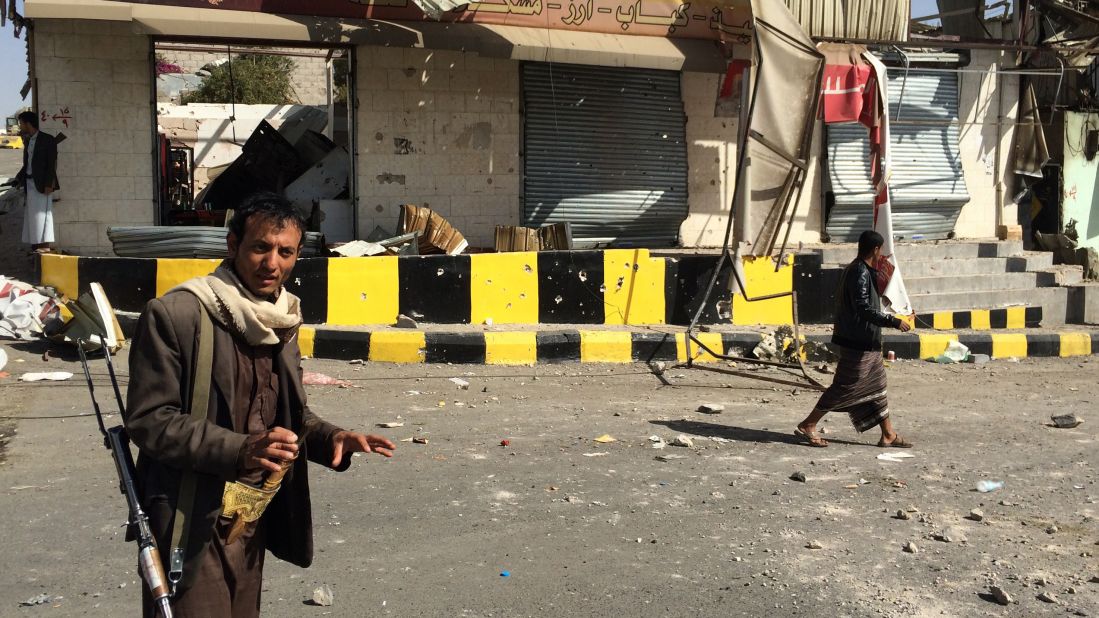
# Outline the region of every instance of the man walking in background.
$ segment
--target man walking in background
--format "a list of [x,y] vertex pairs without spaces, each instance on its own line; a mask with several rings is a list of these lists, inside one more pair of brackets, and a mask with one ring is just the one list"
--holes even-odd
[[873,265],[877,263],[885,240],[879,233],[867,230],[860,235],[858,246],[858,257],[844,270],[837,294],[837,308],[832,343],[839,347],[840,358],[834,381],[821,397],[811,414],[799,424],[794,433],[812,447],[825,447],[829,444],[817,434],[816,425],[827,412],[847,412],[856,430],[861,433],[879,425],[882,430],[878,447],[911,448],[911,444],[894,431],[889,415],[885,371],[882,353],[881,327],[891,327],[907,333],[912,327],[900,318],[882,313],[880,297],[876,287],[877,273]]
[[57,176],[57,144],[55,136],[40,131],[37,115],[30,110],[18,115],[19,126],[24,142],[23,166],[16,177],[16,183],[25,187],[26,207],[22,237],[23,242],[31,245],[32,250],[39,253],[50,253],[50,243],[55,243],[52,208],[53,192],[60,188]]

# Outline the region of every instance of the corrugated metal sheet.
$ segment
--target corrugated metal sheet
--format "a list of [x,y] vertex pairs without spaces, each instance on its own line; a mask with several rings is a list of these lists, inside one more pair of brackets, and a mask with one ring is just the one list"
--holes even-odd
[[785,0],[787,7],[811,37],[854,39],[871,39],[889,41],[904,41],[908,39],[909,21],[911,17],[911,0]]
[[523,64],[524,146],[524,225],[533,226],[570,221],[577,246],[672,246],[677,243],[679,227],[688,214],[686,134],[679,73],[666,71],[538,63]]
[[[969,201],[960,159],[958,115],[958,75],[954,73],[933,73],[911,69],[905,82],[903,68],[889,68],[892,170],[890,192],[896,234],[909,238],[920,235],[928,239],[946,238],[953,229],[962,206]],[[858,124],[827,126],[827,167],[835,204],[829,213],[827,232],[834,242],[855,241],[861,231],[872,227],[873,197],[870,175],[869,139],[866,128]]]
[[[115,255],[122,257],[145,258],[205,258],[214,259],[225,258],[229,255],[226,243],[227,228],[196,226],[115,226],[107,228],[107,234],[112,243]],[[313,232],[306,232],[300,257],[313,257],[324,253],[323,235]]]

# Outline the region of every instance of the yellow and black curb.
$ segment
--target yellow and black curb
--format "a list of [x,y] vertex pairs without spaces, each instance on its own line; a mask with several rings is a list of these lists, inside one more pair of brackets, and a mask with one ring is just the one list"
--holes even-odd
[[[303,327],[300,340],[303,355],[318,358],[345,360],[363,359],[375,362],[516,365],[570,362],[599,363],[623,363],[661,361],[682,362],[687,360],[687,348],[684,333],[666,333],[570,329],[514,332],[439,332],[392,329],[369,331]],[[993,358],[1064,357],[1087,356],[1099,350],[1099,333],[1068,332],[1064,333],[924,334],[885,335],[884,349],[895,353],[898,359],[928,359],[942,354],[951,340],[958,340],[974,353],[986,354]],[[712,350],[741,355],[748,353],[761,341],[759,333],[701,333],[697,336]],[[691,345],[696,362],[714,362],[718,360]],[[830,337],[826,335],[812,335],[809,340],[825,343]]]
[[[380,256],[361,258],[304,258],[298,261],[286,288],[301,298],[305,323],[332,326],[392,325],[400,313],[431,324],[522,324],[635,325],[688,324],[698,308],[719,256],[709,255],[652,256],[647,249],[612,249],[584,251],[495,253],[450,256]],[[73,298],[87,290],[91,282],[99,282],[116,310],[140,313],[148,302],[188,279],[210,273],[220,261],[205,259],[151,259],[46,255],[41,259],[42,282]],[[803,323],[826,323],[832,318],[819,300],[820,259],[819,255],[789,256],[780,269],[770,257],[745,263],[746,285],[754,297],[798,290],[799,316]],[[730,298],[729,283],[732,270],[725,268],[700,318],[703,324],[728,324],[730,300],[734,325],[775,325],[791,323],[793,309],[791,297],[748,303],[740,295]]]
[[1007,308],[957,311],[942,311],[915,315],[917,328],[929,328],[935,330],[994,330],[1036,328],[1040,326],[1043,318],[1043,307],[1020,306]]

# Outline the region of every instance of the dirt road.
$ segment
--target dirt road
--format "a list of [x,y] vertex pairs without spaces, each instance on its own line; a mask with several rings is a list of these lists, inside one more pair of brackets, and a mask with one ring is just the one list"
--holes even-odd
[[[889,369],[892,410],[899,430],[918,447],[898,463],[877,460],[876,436],[855,434],[844,417],[826,421],[830,449],[798,446],[790,431],[815,401],[815,394],[696,370],[669,369],[666,385],[643,366],[540,366],[536,368],[353,365],[306,360],[306,368],[352,380],[354,388],[310,387],[314,410],[346,427],[368,428],[397,440],[424,436],[429,444],[400,443],[395,459],[358,458],[346,474],[316,470],[312,476],[317,559],[307,571],[268,559],[264,616],[667,616],[974,616],[1099,615],[1099,535],[1096,361],[1036,360],[947,367],[902,361]],[[86,388],[78,379],[56,384],[19,384],[11,378],[0,381],[0,417],[18,417],[0,472],[0,517],[7,531],[0,539],[0,616],[134,615],[140,586],[133,573],[134,546],[122,542],[123,503],[91,417]],[[78,371],[77,365],[8,346],[13,374],[44,368]],[[1075,412],[1089,420],[1075,430],[1046,427],[1053,412]],[[331,608],[306,605],[316,584],[330,584],[336,595]],[[650,435],[670,441],[682,433],[694,446],[652,449]],[[987,596],[991,585],[1001,586],[1018,604],[1003,608]],[[1006,488],[986,495],[973,490],[981,479],[1003,480]],[[18,604],[41,593],[57,598],[33,608]],[[724,403],[721,415],[698,413],[700,403]],[[99,369],[98,390],[106,405],[109,391]],[[448,380],[455,375],[471,382],[463,391]],[[983,522],[966,519],[972,509],[983,510]],[[405,422],[401,428],[375,428],[382,422]],[[934,539],[947,529],[952,543]],[[617,441],[595,442],[606,433]],[[789,478],[802,471],[805,483]]]

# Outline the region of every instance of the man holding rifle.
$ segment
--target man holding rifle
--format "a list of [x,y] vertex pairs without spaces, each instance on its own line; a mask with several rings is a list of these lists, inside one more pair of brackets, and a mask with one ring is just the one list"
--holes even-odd
[[[309,567],[313,557],[312,528],[306,459],[341,472],[349,467],[351,455],[358,451],[391,456],[394,445],[384,438],[345,431],[324,421],[309,410],[301,380],[300,352],[297,336],[302,319],[298,299],[283,288],[299,254],[306,225],[284,197],[262,193],[244,202],[228,226],[229,257],[212,275],[194,279],[149,302],[133,337],[125,428],[138,448],[137,484],[173,588],[172,606],[175,616],[258,616],[265,550],[300,567]],[[143,610],[150,617],[156,610],[146,589]]]

